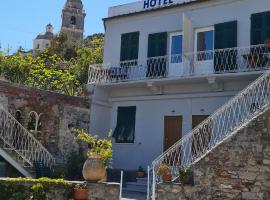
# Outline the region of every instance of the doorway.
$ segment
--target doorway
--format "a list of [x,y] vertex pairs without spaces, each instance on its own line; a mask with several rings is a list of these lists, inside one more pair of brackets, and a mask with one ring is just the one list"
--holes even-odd
[[169,148],[182,138],[182,116],[165,116],[164,121],[164,151],[168,150]]

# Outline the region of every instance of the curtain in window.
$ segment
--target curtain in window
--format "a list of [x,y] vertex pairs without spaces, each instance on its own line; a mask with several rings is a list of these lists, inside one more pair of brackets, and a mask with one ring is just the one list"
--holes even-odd
[[134,106],[130,107],[120,107],[118,108],[117,119],[117,125],[114,131],[113,136],[115,139],[116,143],[134,143],[135,135],[135,125],[136,107]]

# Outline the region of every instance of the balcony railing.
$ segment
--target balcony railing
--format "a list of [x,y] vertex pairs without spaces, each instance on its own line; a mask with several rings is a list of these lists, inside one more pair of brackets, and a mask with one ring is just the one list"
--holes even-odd
[[89,77],[88,84],[113,83],[133,81],[152,79],[182,77],[197,76],[226,73],[247,72],[251,71],[264,70],[269,66],[270,60],[270,48],[268,48],[264,45],[255,45],[257,46],[239,47],[192,53],[186,53],[182,55],[174,55],[148,58],[144,60],[133,60],[125,61],[113,64],[106,64],[91,65],[89,69]]

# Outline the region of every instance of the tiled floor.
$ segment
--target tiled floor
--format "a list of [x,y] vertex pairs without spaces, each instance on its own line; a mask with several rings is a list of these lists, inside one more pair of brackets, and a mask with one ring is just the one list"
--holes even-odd
[[144,194],[139,193],[135,193],[125,192],[124,194],[123,192],[123,196],[122,200],[146,200],[146,195]]

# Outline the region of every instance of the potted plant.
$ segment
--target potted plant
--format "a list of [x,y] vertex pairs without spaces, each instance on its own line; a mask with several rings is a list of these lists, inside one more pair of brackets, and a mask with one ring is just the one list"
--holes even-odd
[[87,156],[88,158],[84,164],[82,173],[85,180],[91,182],[97,182],[105,178],[106,174],[106,169],[109,165],[111,160],[112,160],[112,144],[110,140],[108,138],[102,139],[95,135],[95,136],[91,135],[91,134],[84,130],[74,129],[72,129],[72,131],[75,135],[77,139],[84,142],[88,145]]
[[166,164],[161,164],[158,169],[157,172],[158,176],[162,177],[163,181],[166,182],[170,182],[172,181],[172,177],[171,170],[170,166]]
[[179,182],[183,185],[192,185],[193,183],[193,172],[191,170],[183,168],[184,167],[178,167]]
[[86,200],[88,197],[87,187],[86,183],[84,184],[79,184],[75,185],[74,189],[73,190],[73,196],[75,200]]
[[268,48],[270,48],[270,39],[269,38],[265,40],[265,46]]
[[143,178],[145,176],[145,172],[142,166],[139,166],[137,173],[137,177],[139,178]]

